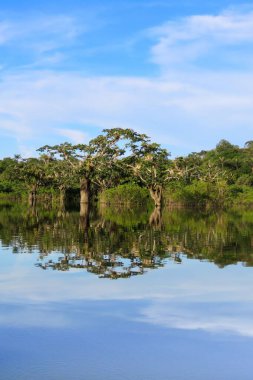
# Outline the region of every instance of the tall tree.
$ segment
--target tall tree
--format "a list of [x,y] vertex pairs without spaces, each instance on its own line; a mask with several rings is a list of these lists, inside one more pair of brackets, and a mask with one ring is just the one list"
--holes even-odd
[[126,165],[131,169],[133,176],[140,184],[148,189],[156,207],[161,207],[163,190],[168,180],[168,175],[167,171],[169,164],[169,160],[168,158],[169,154],[166,149],[162,149],[160,145],[156,143],[151,143],[149,139],[145,136],[138,146],[136,144],[132,145],[132,154],[126,158]]
[[[67,170],[65,170],[66,178],[70,177],[79,178],[80,188],[80,204],[89,203],[91,196],[91,185],[96,186],[103,189],[120,183],[120,177],[123,169],[121,157],[126,154],[127,150],[134,148],[134,144],[147,138],[145,135],[141,135],[130,129],[115,128],[113,129],[107,129],[103,131],[104,135],[100,135],[93,139],[87,144],[81,144],[73,145],[68,143],[52,146],[47,145],[39,149],[40,152],[60,161],[59,165],[55,167],[56,172],[59,173],[59,167],[63,166],[63,162]],[[57,175],[60,182],[65,183],[64,176]]]

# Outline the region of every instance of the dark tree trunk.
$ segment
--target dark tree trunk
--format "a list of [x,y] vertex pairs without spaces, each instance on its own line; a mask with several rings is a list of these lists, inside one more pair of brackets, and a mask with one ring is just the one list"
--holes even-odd
[[80,204],[85,203],[89,204],[90,202],[90,180],[87,178],[82,178],[80,182]]
[[157,207],[161,207],[162,203],[162,186],[158,185],[154,185],[149,188],[150,194],[155,203],[156,208]]
[[80,230],[85,231],[87,231],[89,226],[89,216],[90,196],[90,180],[87,178],[82,178],[80,182]]
[[37,188],[35,184],[30,190],[28,196],[28,202],[30,206],[35,206],[36,202],[36,198]]

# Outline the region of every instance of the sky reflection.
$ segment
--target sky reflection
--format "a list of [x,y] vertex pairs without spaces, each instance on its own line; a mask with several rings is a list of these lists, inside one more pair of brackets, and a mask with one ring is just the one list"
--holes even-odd
[[[31,255],[27,254],[15,256],[6,252],[1,255],[2,260],[1,275],[1,285],[0,289],[1,309],[0,324],[5,326],[40,327],[63,328],[81,324],[85,319],[87,323],[87,317],[77,318],[76,312],[82,315],[84,302],[96,305],[108,303],[110,307],[110,314],[115,316],[115,309],[120,302],[127,305],[128,313],[124,315],[124,319],[158,325],[164,328],[170,328],[190,330],[201,330],[219,333],[232,333],[253,337],[253,286],[250,268],[246,268],[239,264],[222,270],[209,263],[185,259],[184,265],[177,265],[169,260],[162,269],[148,272],[145,276],[132,278],[131,281],[124,279],[118,280],[116,285],[114,281],[100,279],[84,271],[61,272],[55,271],[41,271],[34,266],[37,254]],[[123,316],[122,312],[116,312],[117,317]]]
[[[214,217],[210,218],[211,227],[207,217],[185,221],[185,215],[170,215],[173,223],[165,223],[162,231],[131,229],[110,224],[108,230],[101,230],[97,236],[91,226],[87,237],[94,240],[83,242],[83,236],[75,235],[79,216],[70,218],[67,225],[57,224],[57,219],[45,222],[52,227],[44,232],[43,225],[38,222],[22,229],[22,220],[18,222],[9,212],[9,230],[0,230],[3,241],[0,250],[0,353],[1,376],[5,380],[60,380],[84,380],[117,380],[121,378],[127,380],[239,380],[251,380],[253,344],[253,293],[252,270],[251,263],[252,249],[250,245],[251,224],[245,225],[242,232],[224,216],[225,225],[217,224]],[[44,270],[36,264],[43,262],[58,263],[59,257],[68,258],[71,253],[78,252],[76,263],[94,253],[92,257],[100,266],[101,258],[110,255],[109,244],[113,246],[112,253],[122,254],[122,262],[129,264],[128,251],[134,249],[136,260],[144,262],[144,274],[127,278],[100,278],[99,274],[87,271],[86,267],[64,266],[54,266]],[[217,241],[210,240],[205,244],[210,227],[214,236],[218,236]],[[158,266],[154,266],[149,257],[161,258]],[[240,220],[237,216],[236,223],[240,226]],[[198,232],[199,242],[194,232]],[[18,236],[16,226],[20,229]]]

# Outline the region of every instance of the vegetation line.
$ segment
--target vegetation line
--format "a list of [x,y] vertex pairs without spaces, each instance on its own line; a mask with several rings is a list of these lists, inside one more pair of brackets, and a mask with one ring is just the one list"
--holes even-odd
[[104,130],[102,134],[93,139],[87,144],[81,144],[73,145],[68,143],[52,146],[47,145],[38,149],[39,157],[24,158],[17,156],[0,160],[0,193],[12,196],[28,194],[29,205],[34,205],[39,194],[43,194],[49,198],[55,195],[60,204],[65,205],[66,194],[80,194],[80,211],[87,209],[92,199],[98,199],[103,203],[112,203],[127,204],[144,203],[151,198],[156,208],[160,208],[163,203],[172,204],[176,203],[223,207],[231,204],[248,206],[253,204],[253,141],[248,141],[243,148],[234,145],[225,140],[220,141],[216,147],[209,151],[194,152],[185,157],[169,158],[169,152],[158,144],[150,141],[149,137],[144,134],[140,134],[130,129],[114,128]]

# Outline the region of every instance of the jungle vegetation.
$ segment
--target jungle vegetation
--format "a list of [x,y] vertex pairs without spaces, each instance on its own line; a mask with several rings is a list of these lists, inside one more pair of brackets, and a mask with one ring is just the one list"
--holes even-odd
[[162,204],[174,204],[223,207],[234,205],[253,205],[253,141],[248,141],[242,148],[222,139],[213,150],[194,152],[184,157],[170,158],[169,152],[158,144],[151,141],[149,137],[144,134],[140,134],[130,129],[115,128],[104,130],[102,134],[93,139],[87,144],[81,144],[73,145],[67,142],[53,146],[46,145],[38,149],[38,157],[23,158],[18,155],[0,160],[0,193],[13,197],[28,196],[29,204],[34,205],[38,196],[51,201],[52,199],[64,206],[66,197],[74,198],[79,193],[81,215],[86,215],[90,202],[98,199],[101,203],[140,204],[153,201],[155,208],[159,209]]

